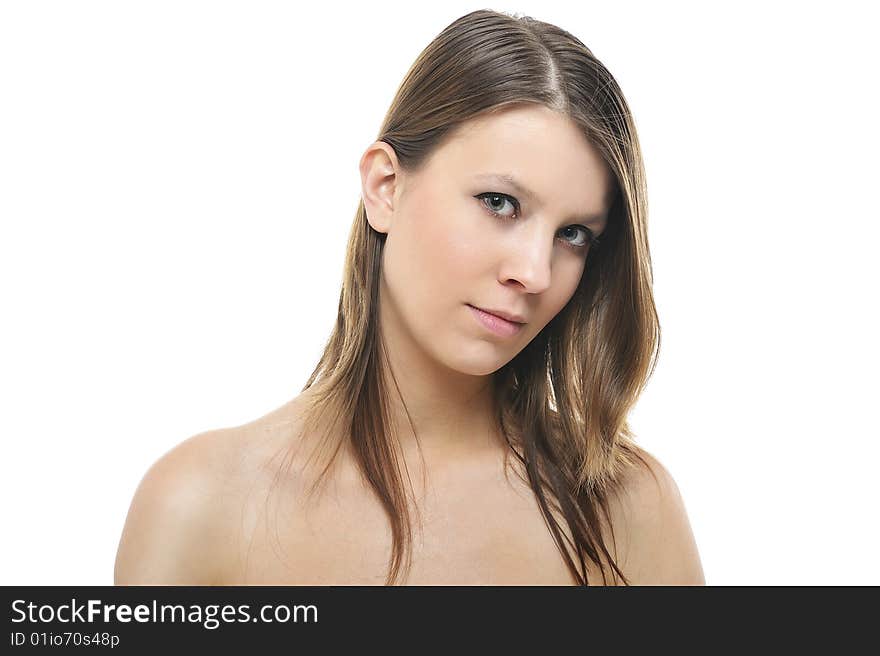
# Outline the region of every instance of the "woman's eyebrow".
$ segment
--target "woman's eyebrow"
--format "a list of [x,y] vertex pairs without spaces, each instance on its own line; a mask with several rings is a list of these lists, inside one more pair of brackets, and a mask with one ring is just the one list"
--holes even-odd
[[[506,184],[513,188],[517,193],[539,205],[541,204],[541,199],[536,193],[517,180],[512,174],[506,173],[485,173],[476,175],[477,179],[487,182],[497,182]],[[592,223],[597,224],[602,222],[606,216],[605,212],[587,214],[577,219],[585,223]]]

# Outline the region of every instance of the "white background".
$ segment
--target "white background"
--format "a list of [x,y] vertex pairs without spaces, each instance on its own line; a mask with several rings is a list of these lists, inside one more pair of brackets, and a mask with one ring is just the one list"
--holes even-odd
[[[0,5],[0,489],[3,530],[0,584],[111,584],[116,550],[130,500],[143,473],[166,451],[197,432],[246,423],[299,394],[335,321],[346,237],[360,196],[359,157],[376,134],[402,77],[421,50],[452,20],[484,5],[464,2],[418,3],[171,2],[6,2]],[[558,24],[583,40],[619,81],[635,116],[646,159],[656,297],[663,333],[659,365],[631,419],[640,442],[666,465],[682,490],[709,584],[880,584],[876,465],[877,317],[877,123],[875,30],[861,3],[716,3],[542,2],[490,6]]]

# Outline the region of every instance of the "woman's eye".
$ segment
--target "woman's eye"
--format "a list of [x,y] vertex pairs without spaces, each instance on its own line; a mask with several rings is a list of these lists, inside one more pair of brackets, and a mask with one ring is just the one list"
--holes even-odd
[[[596,240],[590,230],[584,226],[577,225],[573,226],[570,226],[564,229],[563,232],[574,231],[573,238],[578,240],[568,242],[573,246],[579,248],[585,248],[589,245],[593,244]],[[579,240],[578,238],[578,230],[582,236]]]
[[[488,192],[476,196],[481,199],[489,211],[501,218],[515,218],[519,210],[519,204],[515,199],[507,195],[495,192]],[[503,211],[506,204],[510,205],[514,209],[514,214],[504,214]]]

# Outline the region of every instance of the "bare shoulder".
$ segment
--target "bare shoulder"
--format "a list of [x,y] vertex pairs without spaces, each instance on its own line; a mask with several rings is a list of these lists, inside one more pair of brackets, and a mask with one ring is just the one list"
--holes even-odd
[[245,425],[208,431],[190,437],[169,450],[150,466],[138,485],[129,508],[118,547],[114,570],[114,584],[120,585],[220,585],[236,567],[239,554],[241,523],[249,495],[267,486],[272,474],[271,464],[283,447],[291,426],[297,423],[290,412],[294,404],[288,405]]
[[609,506],[619,560],[618,565],[633,585],[705,585],[703,569],[683,498],[672,475],[653,455],[641,448],[640,452],[649,466],[634,468],[625,479],[620,493],[609,497]]
[[232,443],[228,430],[218,430],[198,434],[182,442],[160,457],[147,471],[137,487],[126,518],[115,561],[114,580],[115,585],[209,585],[214,582],[217,571],[220,545],[224,544],[220,519],[222,498],[218,493]]

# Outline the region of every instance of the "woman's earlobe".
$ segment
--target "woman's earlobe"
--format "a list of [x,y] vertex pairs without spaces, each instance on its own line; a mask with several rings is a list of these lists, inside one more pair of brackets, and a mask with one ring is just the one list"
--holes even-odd
[[390,226],[390,223],[382,217],[376,218],[368,207],[366,202],[364,202],[364,213],[367,221],[373,230],[382,234],[387,234]]
[[366,218],[371,227],[376,231],[380,233],[387,233],[390,228],[390,213],[383,208],[381,203],[376,203],[374,197],[371,202],[365,193],[362,198]]

